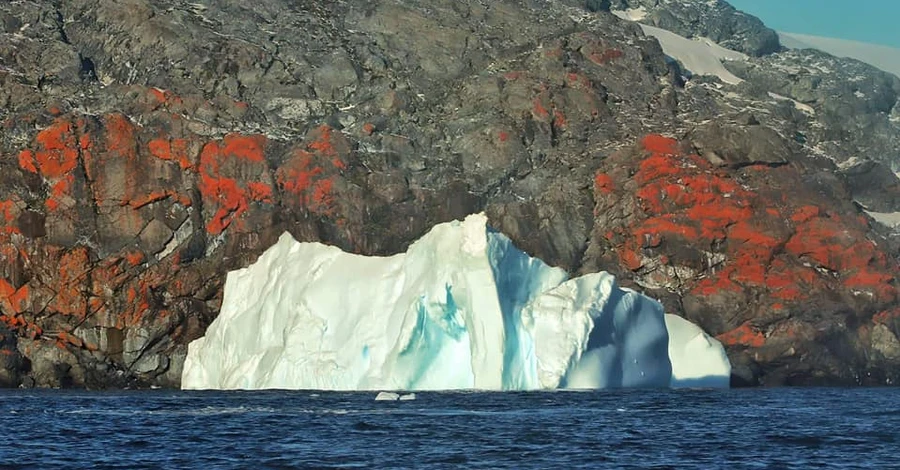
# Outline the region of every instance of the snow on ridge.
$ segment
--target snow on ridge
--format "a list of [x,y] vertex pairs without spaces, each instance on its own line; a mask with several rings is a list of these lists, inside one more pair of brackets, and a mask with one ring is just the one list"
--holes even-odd
[[747,56],[742,53],[725,48],[708,38],[702,37],[691,39],[685,37],[664,29],[640,23],[647,15],[646,9],[634,9],[614,11],[612,13],[620,18],[630,21],[636,21],[646,35],[656,38],[659,42],[665,54],[679,62],[684,69],[694,75],[714,75],[724,82],[733,85],[741,83],[743,80],[731,73],[722,65],[722,61],[733,60],[746,60]]
[[624,19],[630,21],[640,21],[646,18],[648,14],[647,10],[642,6],[642,7],[624,10],[612,10],[611,13],[619,18]]
[[778,34],[782,44],[786,47],[794,49],[803,49],[808,48],[817,49],[835,56],[855,59],[900,77],[900,48],[843,39],[784,32],[779,31]]

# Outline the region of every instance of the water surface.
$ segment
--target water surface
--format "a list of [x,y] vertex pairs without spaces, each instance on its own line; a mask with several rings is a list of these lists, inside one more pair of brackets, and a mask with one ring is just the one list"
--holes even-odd
[[851,468],[900,469],[900,389],[822,389],[658,390],[510,393],[418,393],[415,401],[389,402],[373,400],[377,393],[350,393],[289,391],[220,392],[144,391],[107,392],[10,390],[0,392],[0,468],[382,468],[401,467],[454,468],[711,468],[762,469]]

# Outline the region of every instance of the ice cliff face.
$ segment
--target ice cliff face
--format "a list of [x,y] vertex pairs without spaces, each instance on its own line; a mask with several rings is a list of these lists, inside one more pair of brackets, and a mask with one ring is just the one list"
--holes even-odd
[[[184,389],[231,388],[338,389],[460,389],[521,390],[562,387],[584,388],[668,386],[683,377],[700,378],[718,374],[711,384],[727,386],[730,367],[721,346],[714,340],[696,348],[698,335],[707,338],[696,326],[682,320],[671,345],[661,306],[652,299],[617,286],[612,275],[599,272],[568,280],[566,273],[518,250],[506,236],[488,229],[484,215],[472,215],[464,221],[438,225],[403,253],[390,257],[369,257],[350,254],[318,243],[298,243],[286,233],[250,267],[228,274],[222,311],[203,337],[190,344],[181,383]],[[690,370],[695,362],[705,368]]]

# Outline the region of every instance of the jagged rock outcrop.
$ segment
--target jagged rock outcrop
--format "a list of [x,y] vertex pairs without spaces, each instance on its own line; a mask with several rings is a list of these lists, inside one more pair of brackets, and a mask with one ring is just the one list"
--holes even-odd
[[[803,97],[802,78],[764,75],[766,60],[786,64],[794,56],[782,52],[728,66],[747,81],[733,86],[699,75],[686,83],[655,40],[606,11],[605,2],[398,0],[337,2],[262,0],[249,5],[233,0],[206,5],[178,0],[60,0],[0,4],[0,321],[0,386],[177,386],[187,342],[202,335],[220,305],[225,272],[248,265],[286,229],[299,240],[322,241],[362,254],[396,254],[437,223],[485,210],[493,224],[531,254],[577,274],[604,269],[618,273],[625,283],[663,299],[670,313],[685,315],[728,344],[738,383],[895,383],[900,376],[896,235],[868,219],[862,209],[895,210],[896,175],[877,173],[877,191],[871,171],[844,165],[850,152],[888,167],[898,158],[896,121],[894,83],[860,68],[873,92],[850,116],[872,116],[885,124],[872,134],[835,121],[827,95]],[[694,31],[753,54],[768,54],[764,32],[720,3],[715,18],[750,26],[715,26],[722,34]]]

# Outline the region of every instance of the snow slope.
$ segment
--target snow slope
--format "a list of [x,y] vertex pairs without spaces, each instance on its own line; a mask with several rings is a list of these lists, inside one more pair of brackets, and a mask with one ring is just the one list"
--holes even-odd
[[[515,248],[508,238],[487,228],[484,215],[473,215],[461,221],[437,225],[404,253],[389,257],[362,257],[317,243],[298,243],[286,233],[251,266],[228,274],[221,313],[203,337],[190,344],[182,378],[183,389],[257,389],[264,388],[353,390],[376,389],[406,390],[457,389],[521,390],[563,387],[585,388],[670,386],[674,371],[694,369],[688,351],[724,358],[724,352],[675,345],[683,364],[673,366],[669,359],[669,336],[660,304],[654,300],[618,286],[610,273],[596,273],[569,280],[563,270],[551,267]],[[711,369],[703,358],[695,375],[705,376]],[[675,337],[693,341],[693,332]],[[728,370],[723,376],[727,386]]]
[[[666,55],[679,62],[684,70],[694,75],[715,75],[725,83],[736,84],[743,82],[740,78],[731,73],[722,65],[722,61],[731,60],[744,60],[748,57],[742,53],[727,49],[706,38],[689,39],[669,31],[638,22],[644,33],[657,39]],[[612,11],[616,16],[631,21],[639,21],[645,17],[647,13],[642,10],[626,10],[622,11]]]
[[852,58],[864,62],[900,77],[900,49],[892,47],[842,39],[782,32],[778,32],[781,43],[786,47],[796,49],[813,48],[840,57]]

